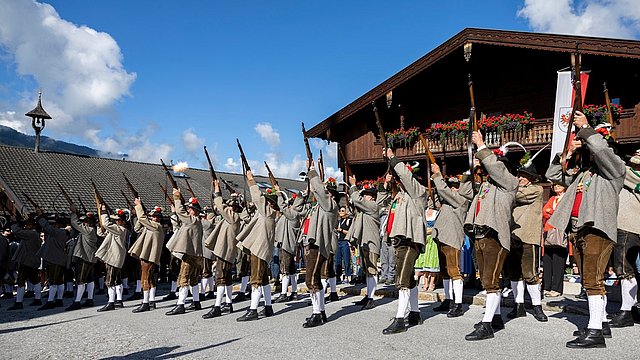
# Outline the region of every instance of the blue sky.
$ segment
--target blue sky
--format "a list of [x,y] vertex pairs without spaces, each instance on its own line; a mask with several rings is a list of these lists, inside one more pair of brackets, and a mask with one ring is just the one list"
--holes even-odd
[[[207,145],[219,171],[239,171],[235,137],[239,138],[258,173],[262,172],[262,161],[267,159],[277,176],[294,177],[304,168],[304,149],[300,131],[301,120],[310,128],[466,27],[471,27],[639,38],[640,6],[629,0],[583,0],[396,1],[174,1],[66,0],[39,2],[28,0],[0,0],[0,123],[32,134],[25,112],[34,107],[38,90],[43,89],[43,106],[53,117],[43,134],[107,151],[128,153],[131,160],[158,162],[160,157],[187,162],[193,167],[205,167],[202,145]],[[316,140],[314,146],[323,147],[332,169],[327,172],[335,175],[335,148]],[[610,16],[606,25],[587,21],[594,14]]]

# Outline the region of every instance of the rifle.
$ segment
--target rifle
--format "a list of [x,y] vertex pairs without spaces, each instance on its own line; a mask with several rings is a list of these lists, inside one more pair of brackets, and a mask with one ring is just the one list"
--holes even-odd
[[[123,171],[123,176],[128,187],[134,199],[136,198],[140,199],[140,195],[131,182],[127,177]],[[142,209],[145,214],[149,214],[146,208],[142,202],[141,203]],[[130,203],[127,198],[123,191],[123,195],[128,204],[130,208],[132,208]]]
[[324,181],[325,177],[324,166],[322,152],[322,150],[319,151],[318,167],[319,175],[322,181]]
[[[170,171],[162,159],[160,159],[161,163],[162,166],[173,188],[178,189],[179,189],[177,183],[173,177]],[[185,204],[185,201],[183,196],[181,192],[180,195],[180,199],[182,204]]]
[[277,179],[275,177],[266,161],[264,161],[264,164],[268,173],[269,178],[272,186],[274,186],[278,185]]
[[247,160],[242,147],[238,139],[236,139],[237,141],[237,145],[239,149],[241,158],[241,161],[243,165],[245,172],[251,170],[250,168]]
[[615,141],[615,137],[613,133],[613,129],[615,125],[614,122],[612,111],[611,103],[610,99],[606,82],[603,85],[606,105],[607,107],[607,119],[612,128],[611,133],[610,131],[610,135]]
[[342,158],[343,162],[343,176],[347,189],[345,189],[345,195],[347,204],[351,203],[350,202],[349,189],[349,179],[348,181],[349,176],[353,174],[353,173],[344,154],[342,150],[342,148],[338,147],[338,149],[339,153]]
[[132,203],[130,201],[126,195],[123,190],[120,190],[121,193],[125,200],[128,209],[132,209],[134,208]]
[[214,182],[218,179],[217,175],[214,169],[208,152],[206,146],[204,146],[204,152],[208,163],[211,180],[210,195],[210,196],[212,203],[212,208],[213,206],[214,186]]
[[68,202],[69,206],[73,206],[75,204],[69,195],[61,185],[59,182],[56,182],[56,183],[62,194]]
[[[579,43],[576,43],[576,50],[571,56],[572,79],[574,91],[574,99],[573,108],[568,121],[567,132],[561,157],[563,183],[565,180],[565,175],[567,171],[567,154],[569,150],[569,146],[571,139],[571,131],[573,126],[575,114],[576,111],[582,111],[582,107],[581,76],[581,55],[578,50]],[[576,164],[579,160],[579,154],[574,154],[574,157]]]
[[[471,178],[473,178],[474,174],[474,159],[472,137],[473,132],[478,131],[477,118],[475,103],[475,99],[471,74],[469,72],[468,79],[468,84],[470,96],[470,105],[469,124],[467,140],[467,146],[468,164]],[[472,191],[475,196],[476,190],[475,182],[472,182]]]
[[22,194],[31,205],[36,209],[40,208],[40,206],[24,192],[22,192]]
[[79,204],[83,212],[84,215],[85,213],[85,216],[88,212],[80,197],[78,197]]
[[175,204],[172,197],[170,196],[169,195],[167,191],[162,184],[158,183],[161,189],[164,194],[165,198],[170,204],[171,206],[175,206]]
[[190,182],[189,184],[188,179],[184,178],[186,179],[184,179],[187,186],[187,188],[189,192],[190,193],[192,198],[197,198],[197,195],[196,197],[195,193],[190,185]]
[[104,205],[107,212],[107,214],[111,212],[109,207],[108,206],[105,202],[98,190],[96,185],[94,181],[91,179],[91,184],[93,189],[98,215],[98,220],[100,227],[103,231],[105,230],[104,225],[101,218],[102,212],[101,205]]
[[425,148],[426,157],[427,177],[427,188],[429,196],[432,202],[434,208],[436,208],[435,198],[431,183],[431,164],[436,163],[432,153],[429,148],[427,140],[419,133],[419,139],[422,143]]
[[[375,101],[372,101],[373,111],[374,111],[375,119],[381,143],[384,150],[386,152],[387,146],[386,136],[378,110],[376,106]],[[386,153],[383,156],[384,159],[387,160],[387,164],[388,166],[385,175],[388,174],[391,170],[391,166],[386,157]]]
[[230,194],[237,193],[237,190],[228,182],[222,178],[220,176],[219,180],[220,179],[222,183]]
[[312,166],[313,162],[313,156],[310,148],[306,130],[303,121],[302,124],[302,131],[305,148],[309,165],[310,166]]

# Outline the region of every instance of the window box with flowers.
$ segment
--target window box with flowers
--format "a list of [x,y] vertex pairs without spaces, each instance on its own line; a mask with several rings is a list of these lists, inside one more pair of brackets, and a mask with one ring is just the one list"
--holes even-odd
[[413,146],[417,140],[420,132],[418,127],[412,127],[406,130],[401,129],[397,129],[392,132],[388,132],[385,134],[387,139],[387,145],[392,148],[409,148]]
[[[606,105],[599,105],[589,104],[583,106],[583,112],[587,118],[591,126],[594,127],[601,123],[608,123],[608,110]],[[622,111],[622,106],[617,104],[611,104],[611,111],[614,122],[619,123],[620,112]]]

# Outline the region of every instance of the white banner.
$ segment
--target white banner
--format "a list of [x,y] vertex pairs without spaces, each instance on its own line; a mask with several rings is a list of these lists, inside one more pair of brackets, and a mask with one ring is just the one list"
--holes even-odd
[[571,113],[573,106],[572,102],[573,94],[573,90],[570,71],[559,71],[558,74],[555,106],[553,128],[550,162],[555,156],[555,154],[562,152],[567,132],[568,118]]

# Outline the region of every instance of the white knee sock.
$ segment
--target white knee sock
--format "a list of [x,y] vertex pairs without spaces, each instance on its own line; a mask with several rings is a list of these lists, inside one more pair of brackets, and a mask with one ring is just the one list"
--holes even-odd
[[320,314],[319,299],[319,295],[320,291],[316,291],[318,292],[314,292],[310,293],[310,296],[312,304],[313,310],[313,314]]
[[95,282],[92,281],[86,284],[87,298],[87,299],[92,300],[93,300],[94,293],[95,287]]
[[220,307],[222,302],[222,297],[224,296],[225,288],[224,286],[218,286],[216,290],[217,292],[215,302],[215,306]]
[[515,302],[519,304],[523,304],[524,302],[524,288],[525,288],[523,279],[519,281],[511,281],[511,286]]
[[533,306],[541,305],[541,293],[539,284],[532,284],[534,285],[527,284],[527,291],[528,291],[531,298],[532,304]]
[[281,294],[282,294],[286,295],[288,292],[289,281],[289,277],[288,275],[284,275],[282,279],[282,289]]
[[396,318],[404,318],[409,304],[410,292],[410,290],[404,288],[399,290],[398,301],[398,306],[396,316]]
[[151,302],[155,302],[156,287],[151,287],[149,291],[149,301]]
[[457,280],[452,280],[454,299],[454,303],[457,304],[461,304],[463,299],[463,282],[462,278]]
[[15,302],[18,303],[22,303],[24,298],[25,288],[23,287],[18,287],[17,289],[17,293]]
[[136,280],[136,285],[135,292],[139,292],[138,293],[142,291],[141,284],[141,280]]
[[143,299],[142,303],[144,303],[142,304],[147,303],[148,305],[150,296],[149,294],[149,291],[143,291]]
[[226,299],[226,303],[229,305],[233,304],[232,303],[232,298],[233,286],[231,285],[227,286],[226,287],[225,293]]
[[122,301],[123,287],[123,285],[122,284],[115,286],[116,290],[116,300],[118,301]]
[[449,300],[452,299],[451,292],[452,283],[452,279],[443,279],[443,283],[444,293],[445,299]]
[[64,285],[58,285],[57,288],[57,299],[61,300],[62,299],[63,299],[65,289]]
[[321,311],[325,311],[325,292],[323,291],[319,291],[317,292],[316,293],[318,298],[318,302],[319,310]]
[[259,302],[262,295],[262,286],[252,286],[250,309],[255,310],[258,308]]
[[192,286],[191,285],[191,289],[192,297],[194,302],[199,302],[200,300],[199,295],[200,297],[199,288],[199,284],[196,285]]
[[80,302],[82,298],[86,285],[84,284],[78,284],[77,289],[76,297],[75,302]]
[[177,290],[177,283],[176,281],[172,281],[171,284],[171,288],[170,292],[171,292],[175,293]]
[[189,290],[189,286],[183,286],[185,287],[180,287],[178,294],[178,299],[176,305],[184,305],[185,303],[185,301],[188,295]]
[[331,292],[337,292],[336,277],[332,277],[332,278],[327,279],[327,281],[329,285]]
[[26,291],[34,291],[34,284],[29,281],[27,281],[27,284]]
[[34,295],[36,300],[39,299],[41,299],[41,294],[42,286],[40,283],[36,283],[34,286]]
[[264,295],[265,301],[265,306],[269,306],[272,304],[271,299],[271,286],[272,285],[269,284],[262,286],[263,290],[262,290]]
[[207,279],[207,284],[209,288],[209,291],[216,291],[215,280],[215,276],[212,276]]
[[500,315],[501,313],[501,301],[502,301],[500,292],[498,292],[498,304],[495,311],[494,315]]
[[500,300],[501,294],[498,292],[494,293],[487,293],[486,298],[486,302],[485,311],[482,322],[491,322],[496,311],[500,304]]
[[73,282],[66,282],[66,291],[73,291]]
[[625,311],[630,311],[636,302],[637,294],[637,281],[635,277],[631,279],[621,279],[621,288],[622,304],[620,310]]
[[104,277],[100,277],[98,280],[99,285],[99,289],[104,289],[104,284],[105,286],[104,282],[105,278]]
[[240,292],[246,292],[246,290],[249,280],[249,276],[245,276],[241,278]]
[[[200,293],[204,295],[206,291],[206,288],[208,284],[208,278],[202,278],[200,282]],[[212,289],[209,290],[212,291]]]
[[116,294],[116,287],[108,287],[108,301],[109,303],[113,303],[115,302]]
[[605,300],[602,295],[588,295],[589,315],[589,322],[587,326],[588,329],[594,329],[601,330],[604,316],[604,312]]
[[410,289],[410,295],[409,299],[410,311],[414,312],[419,311],[418,298],[418,288],[419,287],[415,286],[414,287]]
[[128,278],[124,278],[121,280],[122,286],[123,288],[127,288],[127,289],[129,288],[128,283]]
[[297,279],[296,275],[289,275],[289,281],[291,285],[292,291],[292,293],[297,293]]
[[367,292],[366,297],[370,298],[374,298],[377,283],[375,277],[371,276],[367,276]]
[[322,291],[325,292],[326,292],[327,288],[327,283],[328,285],[327,279],[321,279]]
[[603,311],[602,322],[604,323],[608,323],[609,321],[609,319],[607,319],[607,310],[608,298],[606,294],[603,297],[604,302],[603,307]]

